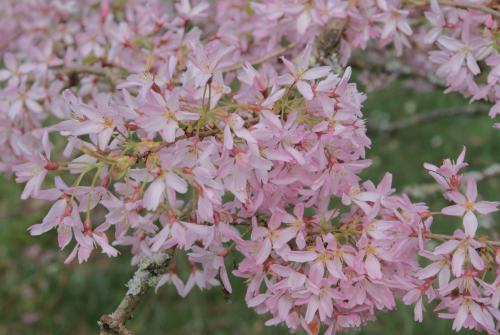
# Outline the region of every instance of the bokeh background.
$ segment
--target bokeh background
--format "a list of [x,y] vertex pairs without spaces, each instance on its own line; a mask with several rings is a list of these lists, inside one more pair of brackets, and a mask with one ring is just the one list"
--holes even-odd
[[[0,177],[0,335],[49,334],[96,334],[99,315],[111,312],[118,303],[126,289],[124,285],[135,271],[130,265],[130,256],[125,249],[118,258],[112,260],[95,252],[89,262],[81,265],[63,263],[68,251],[58,252],[55,231],[36,238],[29,236],[27,229],[31,224],[39,223],[47,209],[47,203],[32,201],[22,203],[19,199],[22,188],[11,180]],[[423,162],[440,163],[444,157],[456,157],[465,144],[468,149],[467,159],[471,165],[471,170],[480,170],[494,163],[500,163],[500,131],[492,129],[492,121],[485,112],[472,116],[442,118],[398,131],[369,131],[374,144],[367,157],[373,160],[373,166],[363,175],[378,182],[387,170],[394,174],[394,185],[400,190],[415,184],[433,182],[422,167]],[[266,316],[259,316],[246,307],[243,299],[245,286],[242,280],[233,277],[234,294],[226,297],[219,287],[205,292],[194,289],[186,299],[179,298],[172,286],[165,286],[156,293],[151,292],[145,297],[129,325],[136,334],[199,335],[284,335],[290,333],[286,328],[264,326]],[[416,83],[410,84],[396,81],[388,86],[370,93],[364,108],[368,124],[374,129],[386,126],[397,120],[404,120],[442,108],[461,109],[470,102],[455,94],[444,95],[439,87],[415,90]],[[432,315],[430,306],[422,324],[414,323],[412,308],[400,305],[394,311],[380,314],[378,319],[362,329],[352,331],[348,334],[388,334],[399,335],[422,334],[452,334],[451,321],[438,319]],[[485,199],[500,200],[500,175],[478,183],[480,193]],[[483,233],[487,231],[492,239],[499,239],[500,219],[498,215],[482,221]],[[434,227],[440,232],[449,233],[459,226],[453,223],[437,221]],[[432,208],[438,209],[444,204],[437,193],[425,199]],[[464,330],[461,334],[475,334]]]

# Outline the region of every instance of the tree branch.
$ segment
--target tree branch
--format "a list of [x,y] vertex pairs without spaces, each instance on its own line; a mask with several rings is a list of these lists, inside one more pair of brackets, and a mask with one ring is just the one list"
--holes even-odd
[[101,76],[108,78],[113,85],[117,84],[119,80],[118,76],[114,73],[111,69],[98,66],[86,65],[73,65],[68,67],[64,68],[63,73],[66,75],[71,76],[71,74],[78,74],[82,73],[93,74]]
[[494,9],[487,6],[482,5],[472,4],[468,2],[452,0],[438,0],[438,2],[442,5],[453,7],[455,7],[465,9],[473,9],[485,12],[486,13],[490,14],[498,18],[500,17],[500,11]]
[[[257,59],[250,62],[250,64],[254,65],[258,65],[263,63],[273,58],[278,57],[284,54],[298,45],[298,42],[294,42],[278,50],[267,55]],[[223,73],[228,72],[235,71],[241,68],[244,64],[244,62],[242,63],[238,63],[234,65],[226,67],[221,70]]]
[[[457,239],[453,236],[448,235],[431,233],[427,233],[422,236],[425,238],[441,241],[445,241]],[[500,241],[495,241],[487,240],[482,242],[492,246],[499,247],[500,247]]]
[[[436,183],[428,183],[430,184],[417,185],[413,185],[408,187],[402,191],[416,198],[423,198],[427,196],[438,192],[443,189]],[[474,178],[476,181],[480,181],[486,179],[497,176],[500,176],[500,164],[494,164],[480,171],[476,171],[465,173],[465,176]]]
[[442,118],[460,116],[472,116],[488,112],[490,106],[482,105],[468,105],[470,106],[441,108],[425,113],[420,113],[408,118],[391,122],[387,124],[375,125],[369,125],[368,130],[372,132],[393,132],[418,125],[426,123]]
[[134,311],[144,295],[150,287],[155,287],[161,277],[165,272],[171,258],[169,254],[163,253],[159,253],[149,257],[144,258],[140,263],[138,268],[133,277],[127,284],[128,290],[124,297],[114,312],[110,314],[103,315],[98,323],[100,328],[100,335],[134,335],[131,331],[126,328],[125,323],[131,318]]

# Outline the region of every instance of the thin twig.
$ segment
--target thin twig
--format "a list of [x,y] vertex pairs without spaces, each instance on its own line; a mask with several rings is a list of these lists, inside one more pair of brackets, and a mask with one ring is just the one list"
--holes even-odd
[[[278,57],[284,54],[298,45],[298,42],[294,42],[274,52],[269,54],[250,62],[249,63],[253,65],[258,65],[263,63],[273,58]],[[243,63],[238,63],[234,65],[226,67],[221,70],[223,73],[228,72],[235,71],[241,68],[245,63],[246,62],[241,62]]]
[[397,131],[418,125],[431,122],[437,119],[458,116],[472,116],[488,112],[490,107],[485,105],[469,105],[471,106],[441,108],[425,113],[420,113],[408,118],[391,122],[387,124],[373,125],[369,125],[368,130],[372,132],[392,132]]
[[439,3],[443,5],[448,6],[466,9],[473,9],[482,11],[486,13],[488,13],[496,17],[500,17],[500,11],[494,9],[484,5],[472,4],[468,2],[451,0],[438,0]]
[[127,284],[128,290],[124,297],[114,312],[110,314],[103,315],[98,323],[100,328],[100,335],[134,335],[129,329],[127,329],[125,323],[131,318],[134,311],[144,295],[150,287],[155,287],[161,277],[165,272],[172,256],[165,253],[159,253],[150,257],[146,257],[140,262],[139,267],[132,278]]
[[[457,239],[453,236],[449,235],[430,233],[428,233],[424,235],[424,238],[427,238],[435,240],[444,241],[453,240]],[[485,240],[487,241],[482,241],[486,244],[497,247],[500,247],[500,241],[495,241]]]
[[63,70],[63,74],[70,75],[74,73],[77,74],[82,73],[93,74],[105,77],[109,79],[113,85],[117,84],[119,80],[118,76],[114,73],[111,69],[98,66],[86,65],[74,65],[67,67]]
[[[452,235],[438,234],[429,232],[425,232],[422,236],[424,238],[432,240],[441,241],[455,240],[457,238]],[[488,245],[496,247],[500,247],[500,241],[487,240],[483,238],[479,237],[478,240]],[[353,230],[348,233],[354,235],[359,236],[364,233],[360,230]],[[335,229],[328,232],[333,233],[333,234],[338,233],[345,234],[345,230],[341,230]],[[414,234],[416,235],[412,235],[410,236],[415,237],[418,235]]]
[[[428,183],[430,184],[417,185],[413,185],[406,188],[403,191],[413,197],[418,198],[423,198],[427,196],[438,192],[443,189],[436,183]],[[480,171],[476,171],[465,173],[465,178],[471,177],[478,181],[479,181],[497,176],[500,176],[500,164],[494,164]]]

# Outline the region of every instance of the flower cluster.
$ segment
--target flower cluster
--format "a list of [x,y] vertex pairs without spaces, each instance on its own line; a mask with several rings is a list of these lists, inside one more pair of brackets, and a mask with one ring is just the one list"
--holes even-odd
[[[281,324],[316,335],[322,325],[328,335],[372,321],[377,311],[394,309],[398,298],[415,306],[415,319],[422,321],[424,302],[439,299],[440,317],[455,319],[453,329],[465,327],[498,333],[500,283],[498,277],[499,245],[478,235],[478,217],[498,210],[498,202],[477,201],[476,181],[464,178],[459,170],[465,166],[463,153],[455,163],[447,159],[441,167],[426,165],[452,204],[438,213],[395,192],[388,172],[379,184],[361,180],[360,173],[371,164],[364,154],[370,144],[361,110],[365,97],[350,80],[351,67],[339,70],[339,62],[329,54],[337,50],[343,65],[357,49],[393,47],[398,56],[422,39],[440,49],[429,54],[448,90],[497,103],[499,53],[496,44],[496,17],[479,9],[440,7],[436,0],[426,7],[404,7],[397,1],[220,1],[209,2],[182,0],[171,7],[159,0],[110,1],[84,0],[25,0],[0,3],[0,22],[5,31],[0,38],[3,66],[0,71],[0,171],[15,174],[17,182],[26,184],[21,197],[51,201],[52,205],[42,222],[29,228],[33,236],[56,230],[60,249],[70,249],[67,261],[86,262],[96,248],[114,258],[122,250],[130,250],[135,264],[142,258],[162,251],[176,255],[157,286],[172,283],[183,297],[196,286],[203,289],[219,285],[231,293],[230,271],[249,282],[245,301],[259,313],[271,314],[268,325]],[[460,216],[464,227],[451,237],[430,232],[435,217]],[[432,27],[412,27],[410,18],[424,11]],[[227,269],[228,259],[235,251],[244,256],[234,269]],[[191,270],[187,278],[177,272],[179,262],[188,262]],[[416,254],[431,261],[422,269]],[[434,240],[445,242],[434,247]]]
[[[484,215],[498,211],[499,202],[477,201],[477,188],[476,181],[470,176],[468,180],[459,172],[468,164],[464,162],[465,148],[456,161],[447,160],[439,167],[427,163],[425,167],[443,189],[445,198],[453,204],[442,209],[440,214],[447,216],[456,216],[462,218],[462,229],[457,229],[452,237],[445,237],[443,243],[433,247],[431,252],[425,248],[420,250],[422,256],[430,260],[430,264],[416,273],[417,280],[416,287],[402,299],[406,304],[417,302],[415,309],[415,315],[417,319],[422,319],[422,300],[425,296],[430,300],[439,299],[440,303],[436,308],[441,318],[454,318],[453,329],[457,331],[463,328],[479,329],[492,334],[497,334],[498,323],[495,327],[495,320],[499,319],[499,306],[500,288],[499,284],[500,264],[498,243],[496,248],[476,234],[478,226],[477,214]],[[429,230],[433,220],[431,215],[425,225],[424,237]],[[434,236],[439,240],[443,236]],[[492,278],[492,282],[487,282]]]

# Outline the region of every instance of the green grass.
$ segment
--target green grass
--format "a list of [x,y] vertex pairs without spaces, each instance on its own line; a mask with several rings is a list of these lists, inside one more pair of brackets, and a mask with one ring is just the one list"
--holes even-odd
[[[0,335],[47,334],[97,334],[96,322],[101,314],[112,311],[125,291],[124,285],[134,271],[129,265],[130,257],[126,251],[115,260],[95,253],[87,264],[79,265],[63,265],[67,251],[59,253],[54,232],[35,238],[28,235],[26,228],[41,220],[46,204],[38,202],[21,202],[18,198],[22,189],[11,181],[1,180],[0,188]],[[491,128],[492,121],[485,116],[445,119],[391,134],[371,134],[373,145],[367,156],[375,163],[363,175],[378,182],[387,170],[394,174],[394,185],[400,189],[408,185],[433,182],[422,167],[423,162],[440,163],[444,157],[456,157],[465,144],[469,149],[467,157],[472,170],[479,170],[497,161],[500,153],[500,131]],[[164,287],[156,294],[149,292],[142,303],[129,326],[139,334],[196,335],[271,335],[290,334],[284,327],[264,327],[266,316],[259,316],[245,306],[243,299],[245,286],[241,280],[231,277],[235,293],[226,300],[220,288],[202,292],[196,289],[185,299],[179,298],[171,286]],[[439,107],[460,106],[468,102],[456,95],[445,95],[435,91],[417,93],[395,84],[370,96],[365,105],[366,119],[375,123],[404,118],[416,113],[423,113]],[[362,329],[349,334],[452,334],[450,321],[437,319],[431,313],[427,314],[422,324],[413,323],[412,309],[405,306],[399,306],[394,312],[380,313],[378,320]],[[499,199],[500,178],[493,178],[479,184],[480,193],[488,199]],[[429,203],[436,210],[444,203],[438,196],[431,196]],[[458,226],[444,222],[438,230],[449,233]]]

